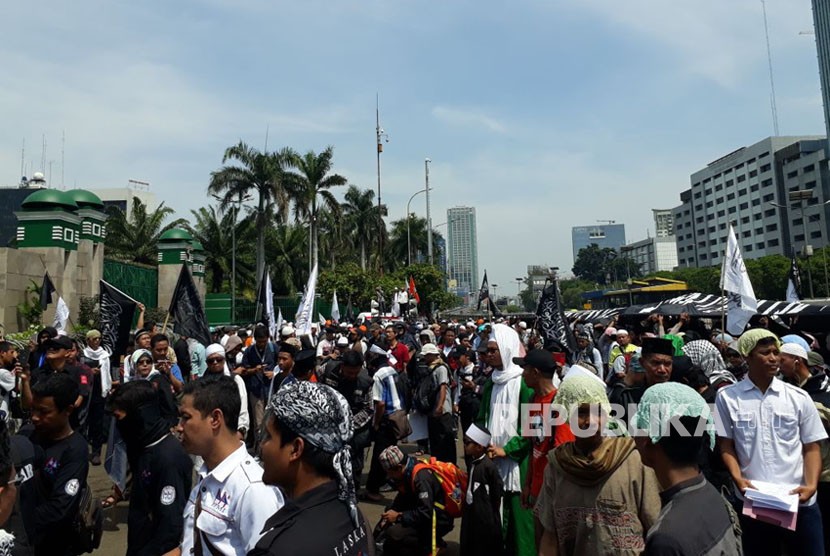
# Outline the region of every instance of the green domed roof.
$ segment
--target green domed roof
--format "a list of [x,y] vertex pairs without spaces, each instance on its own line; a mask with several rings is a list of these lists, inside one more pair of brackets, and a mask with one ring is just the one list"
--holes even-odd
[[177,228],[173,228],[165,232],[160,236],[159,241],[192,241],[192,236],[186,230]]
[[65,193],[72,198],[79,207],[87,207],[97,209],[103,209],[104,205],[100,198],[92,192],[81,189],[73,189],[65,192]]
[[203,246],[200,242],[196,241],[194,241],[191,246],[191,248],[195,251],[204,251],[204,247]]
[[20,205],[26,210],[36,210],[40,209],[73,211],[79,208],[72,196],[63,191],[52,189],[41,189],[29,195]]

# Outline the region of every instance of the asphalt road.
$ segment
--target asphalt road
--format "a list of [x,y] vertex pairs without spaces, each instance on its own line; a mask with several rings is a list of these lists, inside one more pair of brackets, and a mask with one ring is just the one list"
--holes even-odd
[[[126,553],[127,537],[127,516],[128,502],[121,502],[114,507],[104,510],[104,532],[101,546],[94,554],[101,556],[122,556]],[[110,492],[111,484],[102,466],[90,466],[89,481],[91,488],[100,499],[104,499]],[[380,519],[381,514],[394,497],[394,493],[383,493],[385,501],[377,503],[367,502],[360,502],[360,507],[370,524],[374,526]],[[460,530],[460,520],[456,520],[455,527],[445,538],[449,546],[442,556],[457,556]],[[463,451],[463,445],[457,440],[458,465],[464,470]],[[410,452],[415,449],[414,445],[401,445],[402,449],[406,452]],[[364,477],[368,471],[370,459],[367,456],[364,471]]]

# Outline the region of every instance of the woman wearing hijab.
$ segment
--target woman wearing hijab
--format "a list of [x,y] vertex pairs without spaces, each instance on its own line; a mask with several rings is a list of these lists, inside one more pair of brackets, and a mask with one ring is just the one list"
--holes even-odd
[[476,424],[491,431],[492,443],[487,452],[494,461],[504,484],[503,517],[507,548],[518,556],[536,555],[534,522],[532,512],[522,507],[521,492],[527,470],[528,459],[531,449],[530,439],[521,436],[521,405],[530,403],[534,393],[522,380],[523,369],[513,362],[513,357],[520,357],[520,342],[517,333],[505,324],[494,324],[485,355],[485,362],[495,369],[483,387],[481,404]]
[[267,484],[280,486],[286,494],[286,504],[264,523],[264,534],[248,556],[257,556],[295,554],[335,554],[345,556],[355,556],[375,553],[371,530],[357,506],[352,470],[349,443],[353,431],[352,414],[345,398],[329,386],[304,381],[283,385],[272,397],[268,405],[265,420],[265,435],[261,445],[264,466],[263,481]]
[[603,385],[590,376],[568,375],[561,384],[554,401],[569,417],[569,423],[576,437],[574,441],[559,446],[549,453],[543,487],[536,505],[536,512],[544,530],[538,555],[576,556],[590,554],[613,554],[621,556],[640,555],[645,547],[645,537],[660,511],[659,487],[653,471],[643,465],[632,438],[618,435],[614,422],[610,420],[610,405]]

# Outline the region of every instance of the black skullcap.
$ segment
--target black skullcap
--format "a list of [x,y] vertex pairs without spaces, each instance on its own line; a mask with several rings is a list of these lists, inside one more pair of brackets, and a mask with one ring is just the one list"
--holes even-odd
[[662,338],[644,338],[642,341],[642,357],[652,354],[659,354],[673,357],[675,353],[674,345],[670,340]]

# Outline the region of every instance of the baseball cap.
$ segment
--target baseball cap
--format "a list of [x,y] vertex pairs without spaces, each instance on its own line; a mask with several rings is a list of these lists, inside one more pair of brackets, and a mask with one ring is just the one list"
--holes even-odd
[[552,373],[556,370],[558,366],[551,352],[543,349],[532,349],[527,353],[525,357],[513,357],[512,362],[522,367],[531,366],[544,373]]

